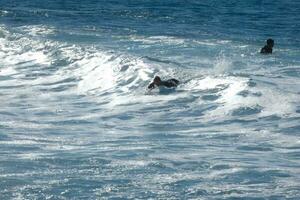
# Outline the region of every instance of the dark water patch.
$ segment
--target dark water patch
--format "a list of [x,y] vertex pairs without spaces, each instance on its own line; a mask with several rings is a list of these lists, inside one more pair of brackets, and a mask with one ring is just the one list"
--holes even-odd
[[[4,76],[0,75],[0,81],[3,81],[14,80],[14,78],[9,76]],[[0,71],[1,73],[1,68]]]
[[[69,64],[73,63],[69,60],[71,59],[67,59],[63,58],[65,59],[56,59],[51,62],[51,66],[47,67],[45,67],[45,70],[56,71],[59,67],[71,65]],[[59,53],[55,53],[60,51],[57,51],[51,56],[58,56]],[[75,61],[77,60],[73,60],[73,62]]]
[[[13,195],[15,195],[20,198],[25,199],[45,199],[52,198],[61,199],[62,197],[62,195],[50,194],[48,194],[44,191],[47,191],[46,187],[47,188],[52,186],[52,184],[43,184],[45,183],[39,184],[32,182],[31,184],[25,185],[23,186],[21,190],[20,190]],[[43,181],[41,177],[36,177],[37,182],[39,181]],[[51,177],[52,179],[53,181],[53,177]],[[63,192],[62,190],[61,192]],[[57,181],[58,183],[58,180]]]
[[260,92],[255,92],[251,94],[256,97],[261,97],[263,94]]
[[178,180],[174,182],[163,185],[173,191],[183,191],[192,187],[198,185],[204,181],[200,179],[188,179],[184,180]]
[[40,148],[39,144],[31,144],[33,145],[26,144],[22,144],[22,142],[20,139],[17,143],[13,144],[2,144],[3,148],[7,150],[7,151],[11,151],[13,154],[13,152],[15,153],[32,152],[39,151],[41,150],[41,146]]
[[[16,69],[21,72],[23,73],[21,74],[23,74],[25,78],[30,78],[35,76],[35,74],[44,73],[45,75],[49,75],[48,71],[46,71],[45,67],[47,66],[42,64],[41,64],[33,62],[32,63],[31,65],[22,66],[24,65],[18,66],[17,65]],[[30,60],[29,62],[31,62]]]
[[[246,191],[242,189],[221,189],[221,191],[214,191],[212,195],[217,196],[240,196],[246,193],[249,193],[249,191]],[[247,199],[245,200],[265,200],[260,198],[254,197],[246,197],[242,196],[244,197],[236,197],[220,198],[221,199],[228,199],[230,200],[234,199],[241,200]],[[256,193],[259,191],[251,191],[251,193]],[[219,200],[219,198],[215,198],[217,199]]]
[[11,190],[12,189],[9,189],[13,187],[2,188],[0,185],[0,191],[1,189],[0,193],[0,197],[3,199],[15,199],[20,198],[19,193],[17,193]]
[[262,107],[258,105],[254,106],[256,107],[241,107],[237,109],[232,112],[232,116],[243,116],[256,114],[261,112],[263,108],[264,107]]
[[79,81],[78,80],[77,78],[71,78],[73,77],[69,78],[68,78],[57,81],[56,82],[46,83],[41,84],[41,85],[46,86],[50,86],[54,85],[63,84],[75,82]]
[[299,136],[300,134],[300,125],[297,125],[293,126],[285,128],[280,129],[280,132],[284,134],[291,135]]
[[300,151],[295,151],[287,153],[284,154],[288,157],[286,158],[293,159],[299,160],[300,158]]
[[100,118],[103,120],[110,121],[115,120],[119,121],[117,120],[125,121],[130,120],[136,118],[136,116],[133,116],[135,115],[128,113],[129,114],[125,114],[123,113],[122,115],[118,114],[108,116],[102,117]]
[[[124,72],[128,70],[131,66],[132,65],[127,65],[129,64],[125,65],[127,64],[123,65],[120,69],[120,72]],[[133,81],[131,80],[129,81],[126,82],[129,83]]]
[[[77,100],[77,102],[72,102],[71,105],[75,108],[82,108],[86,109],[94,106],[95,104],[92,102],[86,101],[88,100],[83,100],[81,101]],[[92,109],[95,110],[97,109]]]
[[284,149],[295,150],[300,150],[300,146],[290,146],[286,147],[285,145]]
[[209,168],[212,170],[219,170],[217,171],[230,169],[232,168],[230,165],[222,164],[215,164],[217,165],[213,165],[213,166]]
[[210,101],[214,101],[220,98],[222,96],[220,95],[205,95],[201,97],[203,100]]
[[0,111],[0,117],[1,115],[10,116],[18,116],[16,114],[6,111]]
[[132,116],[129,114],[122,114],[124,115],[116,116],[117,120],[118,119],[126,121],[127,120],[134,119],[135,117],[136,116]]
[[[277,84],[277,83],[272,82],[272,81],[267,79],[265,76],[266,75],[260,75],[260,76],[264,77],[258,80],[256,81],[258,81],[269,86],[275,86],[276,88]],[[257,76],[259,76],[258,74]]]
[[[49,137],[57,137],[66,136],[69,134],[75,135],[86,134],[95,134],[95,135],[99,133],[99,130],[95,129],[95,127],[93,126],[98,123],[96,123],[93,125],[89,124],[85,124],[84,126],[79,124],[73,124],[73,126],[70,126],[62,124],[58,125],[57,123],[55,126],[47,127],[43,128],[43,133]],[[106,129],[107,130],[114,128],[114,126],[104,125],[103,127],[103,131],[104,133]],[[44,122],[41,124],[51,124],[51,122]],[[60,148],[63,148],[63,146],[60,146]],[[93,130],[97,130],[97,132],[95,131]]]
[[34,59],[30,60],[28,60],[19,62],[15,64],[17,69],[22,70],[28,70],[28,68],[36,66],[38,66],[34,61],[36,60]]
[[208,146],[202,145],[195,145],[197,144],[192,145],[188,145],[184,143],[180,143],[181,141],[180,142],[178,141],[179,142],[174,141],[174,143],[165,144],[167,143],[165,141],[164,143],[164,147],[168,149],[168,150],[175,151],[186,151],[194,149],[202,149]]
[[238,145],[237,150],[248,151],[263,151],[263,152],[267,151],[271,151],[274,150],[270,147],[263,146],[263,144],[260,144],[260,146],[253,146],[253,145],[251,146],[247,145],[249,146],[243,145],[244,146],[239,146]]
[[175,170],[169,162],[169,160],[159,159],[158,158],[155,162],[151,162],[148,166],[147,164],[147,171],[150,173],[168,174],[170,174],[176,172],[176,168]]
[[297,106],[296,111],[296,113],[300,113],[300,106]]
[[150,112],[152,113],[159,112],[159,113],[161,112],[168,111],[173,108],[174,108],[175,105],[153,105],[149,106],[141,108],[140,113],[146,113]]
[[285,178],[291,177],[293,175],[291,175],[287,172],[280,170],[268,170],[264,172],[266,173],[270,176],[274,177]]
[[159,95],[168,95],[172,94],[177,93],[177,92],[176,88],[166,88],[162,86],[160,86],[159,89]]
[[26,81],[27,80],[34,80],[42,77],[44,78],[50,76],[48,72],[31,72],[31,74],[27,74],[23,77],[19,79],[24,80]]
[[[189,113],[189,117],[199,117],[204,116],[204,114],[203,110],[194,109],[196,110],[190,109],[189,112],[186,112],[184,115],[183,113],[180,115],[177,116],[183,117],[187,115],[185,114]],[[180,118],[177,119],[180,120]]]
[[[57,111],[38,111],[33,113],[35,114],[33,115],[38,116],[44,116],[42,117],[47,116],[52,116],[52,117],[57,115],[58,114]],[[36,121],[33,123],[42,124],[43,124],[43,123]]]
[[120,140],[131,141],[135,141],[140,140],[143,138],[140,136],[123,136],[125,137],[121,137]]
[[240,92],[236,95],[244,96],[242,97],[247,97],[249,95],[249,91],[248,90],[244,90]]
[[230,120],[226,120],[218,122],[213,122],[209,125],[211,126],[218,125],[223,125],[238,124],[246,125],[254,123],[256,123],[259,121],[255,119],[232,119]]
[[[40,85],[36,85],[41,93],[57,92],[61,92],[66,91],[70,89],[74,88],[78,85],[74,82],[70,83],[68,83],[60,85],[56,86],[58,85],[53,85],[53,87]],[[40,86],[42,87],[39,87]]]
[[[260,162],[260,158],[258,157],[229,157],[227,158],[220,158],[220,159],[225,161],[226,162],[241,163],[246,163],[250,165],[252,165],[256,163]],[[236,154],[239,154],[241,155],[245,152],[236,152]],[[233,151],[228,151],[232,153],[233,156],[234,151],[232,150]]]
[[58,86],[54,88],[48,89],[45,90],[47,91],[56,92],[60,92],[65,91],[69,89],[73,88],[77,86],[77,83],[69,83],[67,84],[63,84],[65,85]]
[[3,133],[5,130],[7,134],[9,132],[7,131],[11,131],[15,129],[14,128],[8,125],[1,125],[0,123],[0,129]]
[[68,120],[55,121],[49,122],[50,124],[63,126],[76,125],[78,126],[79,124],[79,126],[82,125],[94,124],[95,123],[87,120],[83,120],[77,119],[79,120],[74,119],[70,119]]
[[[10,140],[10,137],[1,131],[0,134],[0,141],[6,141]],[[0,124],[0,129],[2,129],[3,128]]]
[[191,171],[198,170],[203,171],[209,169],[211,165],[210,164],[209,162],[201,161],[190,161],[186,160],[184,161],[171,161],[172,164],[174,168],[176,168],[178,170]]
[[118,106],[123,107],[136,106],[141,104],[139,103],[134,102],[130,103],[131,102],[127,103],[118,104]]
[[160,140],[162,139],[167,140],[171,139],[184,138],[184,136],[178,134],[170,133],[157,133],[153,134],[149,134],[145,136],[144,137],[148,139],[155,140]]
[[1,177],[1,180],[0,189],[2,192],[10,189],[15,187],[19,187],[29,184],[31,184],[31,180],[30,182],[27,178],[27,180],[24,179],[24,177],[19,177],[21,178],[15,177]]
[[188,130],[188,129],[193,127],[194,126],[186,127],[181,125],[183,124],[177,123],[175,124],[173,119],[170,123],[168,122],[160,123],[162,122],[154,123],[150,122],[144,125],[143,127],[147,130],[151,132],[153,131],[158,132],[163,132],[161,131],[168,132],[175,132],[184,130]]
[[260,116],[259,120],[263,120],[272,122],[277,121],[282,119],[283,118],[277,115],[269,115],[271,116],[261,117]]
[[[109,188],[109,190],[105,189],[100,193],[98,192],[94,199],[111,199],[116,200],[142,199],[157,199],[158,196],[161,196],[157,194],[156,191],[149,191],[145,190],[143,186],[139,187],[138,187],[135,185],[132,186],[128,188],[124,186],[122,187],[117,187],[117,185],[106,185],[106,188]],[[125,193],[130,193],[130,195],[129,195]],[[90,196],[86,197],[88,198],[92,197]]]
[[41,171],[48,169],[48,166],[44,163],[34,159],[30,160],[31,159],[24,159],[18,158],[10,159],[13,157],[3,160],[3,158],[0,162],[1,167],[0,168],[3,174],[6,174],[12,177],[16,177],[21,176],[19,177],[26,176],[27,176],[26,173],[29,173],[28,177],[29,175],[30,177],[30,173],[34,172]]
[[84,170],[101,170],[101,169],[106,167],[107,166],[111,163],[111,160],[106,159],[102,158],[98,158],[93,155],[88,155],[88,156],[83,154],[79,155],[75,153],[69,153],[61,151],[63,153],[58,153],[35,159],[40,163],[41,163],[46,166],[50,169],[64,169],[66,165],[67,166],[71,167],[69,168],[74,168]]
[[244,90],[240,92],[236,95],[244,96],[243,97],[253,96],[258,97],[262,96],[262,93],[260,92],[253,92],[255,93],[248,91],[250,90]]
[[[76,178],[71,178],[64,184],[69,188],[75,192],[75,190],[76,188],[82,190],[86,189],[91,191],[96,188],[97,188],[101,185],[104,185],[105,182],[109,182],[109,183],[113,184],[113,181],[96,180],[95,178],[93,181],[93,178],[80,178],[74,177]],[[119,182],[119,184],[129,184],[130,182],[130,180],[120,179]]]
[[290,200],[296,200],[297,198],[296,199],[292,197],[287,197],[287,195],[283,194],[281,195],[271,195],[267,197],[268,199],[275,200],[283,200],[281,199]]
[[31,81],[35,80],[40,77],[44,76],[48,76],[49,75],[45,72],[46,73],[42,73],[38,72],[38,73],[27,74],[20,78],[20,80],[27,81]]
[[189,116],[192,117],[192,116],[197,117],[203,116],[205,115],[205,111],[206,112],[212,111],[218,108],[218,105],[213,105],[209,104],[199,108],[200,109],[193,109],[190,113],[189,111]]
[[275,184],[275,180],[278,178],[286,178],[290,177],[290,175],[281,171],[275,170],[259,171],[252,169],[248,169],[250,170],[244,170],[233,173],[225,176],[224,181],[229,183],[233,183],[237,184],[237,183],[245,185],[260,184],[266,183],[271,184]]
[[239,171],[232,174],[226,175],[223,181],[230,183],[241,184],[257,184],[268,183],[272,183],[274,179],[271,177],[261,172],[254,170],[242,170],[244,171]]
[[[40,188],[37,185],[37,188],[25,188],[27,189],[21,192],[25,195],[29,195],[34,199],[43,199],[43,195],[47,194],[48,198],[59,199],[72,199],[75,197],[79,199],[97,199],[97,195],[95,195],[95,190],[100,189],[105,185],[105,181],[103,180],[95,179],[91,177],[87,176],[84,178],[79,178],[79,174],[73,174],[75,175],[65,176],[63,181],[59,181],[62,180],[58,177],[55,177],[56,181],[56,183],[49,185],[45,185],[48,187]],[[36,190],[40,191],[42,192],[35,192]]]
[[8,85],[4,86],[0,86],[0,89],[9,89],[9,90],[22,88],[26,88],[26,85]]
[[[116,159],[120,161],[124,160],[125,162],[131,159],[137,159],[139,158],[142,153],[143,155],[143,150],[139,149],[138,150],[134,149],[131,149],[129,146],[132,144],[123,144],[121,143],[114,146],[114,150],[110,152],[110,156],[114,159]],[[122,150],[118,150],[120,145],[121,147],[122,145]],[[127,150],[126,147],[128,147],[129,148]]]

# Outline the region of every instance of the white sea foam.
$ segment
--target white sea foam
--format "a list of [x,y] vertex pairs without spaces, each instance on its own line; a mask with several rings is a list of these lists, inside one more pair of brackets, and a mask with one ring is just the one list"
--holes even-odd
[[[298,193],[297,169],[298,147],[300,142],[295,133],[298,127],[299,115],[299,93],[297,89],[297,79],[273,76],[272,71],[260,68],[261,61],[275,62],[277,58],[261,58],[247,62],[251,55],[245,55],[247,69],[239,68],[238,72],[248,72],[244,74],[234,73],[234,65],[239,65],[240,60],[227,52],[218,52],[213,55],[204,53],[204,59],[197,61],[196,54],[190,57],[197,65],[184,67],[175,63],[183,63],[185,56],[174,55],[172,62],[162,62],[149,59],[142,56],[89,44],[55,41],[46,37],[50,34],[58,33],[54,28],[43,26],[28,26],[21,31],[19,27],[16,32],[2,28],[9,33],[0,39],[0,82],[1,102],[0,143],[3,147],[1,155],[4,184],[5,191],[0,194],[9,194],[18,190],[20,198],[35,198],[35,190],[46,194],[42,197],[63,198],[70,194],[73,188],[85,190],[83,196],[94,195],[98,197],[113,194],[119,197],[128,196],[127,190],[133,191],[150,198],[180,198],[179,193],[194,197],[209,194],[217,198],[246,198],[259,190],[272,197],[271,188],[280,185],[276,191],[279,195],[292,188]],[[176,89],[167,94],[157,89],[147,92],[147,86],[155,75],[159,75],[164,79],[175,77],[182,82]],[[191,40],[165,36],[145,37],[136,40],[150,45],[155,44],[164,46],[173,45],[179,47]],[[227,44],[231,48],[244,48],[229,41],[207,40],[199,40],[199,46],[207,48],[223,47]],[[52,193],[66,186],[71,189]],[[297,69],[297,65],[289,68]],[[280,74],[280,66],[276,71]],[[151,193],[149,197],[144,191]],[[281,69],[289,71],[288,67]]]

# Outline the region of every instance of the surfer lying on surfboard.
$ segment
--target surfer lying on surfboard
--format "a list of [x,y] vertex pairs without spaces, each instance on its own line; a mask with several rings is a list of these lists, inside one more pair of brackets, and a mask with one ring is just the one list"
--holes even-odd
[[167,81],[162,81],[160,77],[159,76],[155,76],[154,80],[153,81],[148,87],[148,89],[154,89],[157,85],[157,87],[162,86],[169,88],[176,87],[178,86],[179,82],[179,81],[173,78],[171,79],[165,80]]

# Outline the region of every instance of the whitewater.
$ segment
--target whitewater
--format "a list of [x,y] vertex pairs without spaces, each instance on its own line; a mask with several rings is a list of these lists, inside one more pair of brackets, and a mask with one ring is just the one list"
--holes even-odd
[[[36,0],[14,1],[0,0],[0,199],[296,199],[300,197],[300,2],[290,0],[266,1],[185,1],[179,0],[167,1],[101,1],[57,0],[40,2]],[[157,74],[164,79],[176,78],[182,83],[174,90],[161,90],[157,88],[150,91],[146,88]],[[268,38],[276,40],[272,55],[262,55],[258,52]]]

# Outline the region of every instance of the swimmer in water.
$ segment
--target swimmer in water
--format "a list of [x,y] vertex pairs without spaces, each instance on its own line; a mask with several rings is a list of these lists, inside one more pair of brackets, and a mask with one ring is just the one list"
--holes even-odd
[[179,82],[178,80],[174,79],[169,79],[165,81],[162,81],[160,77],[159,76],[155,76],[154,80],[153,81],[148,87],[148,89],[154,89],[157,85],[157,87],[162,86],[169,88],[176,87],[178,86]]
[[274,45],[274,40],[272,39],[268,39],[267,41],[267,45],[266,45],[261,49],[260,53],[263,54],[272,54],[272,49]]

